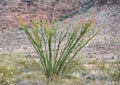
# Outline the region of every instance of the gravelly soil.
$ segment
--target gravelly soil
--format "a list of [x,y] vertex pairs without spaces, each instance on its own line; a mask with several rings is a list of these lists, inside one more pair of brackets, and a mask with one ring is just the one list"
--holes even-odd
[[[82,50],[82,51],[86,56],[94,58],[98,58],[111,59],[119,55],[120,55],[120,6],[113,6],[111,7],[105,6],[102,7],[103,10],[97,9],[99,8],[94,8],[94,7],[89,10],[88,11],[87,13],[83,15],[79,15],[74,17],[70,19],[69,20],[69,21],[76,22],[80,19],[83,18],[88,19],[94,16],[96,17],[96,22],[95,27],[96,29],[101,28],[101,32],[83,49]],[[27,37],[23,31],[21,30],[10,30],[4,33],[0,34],[0,51],[1,53],[8,52],[19,52],[34,53],[33,47],[32,46],[27,38]]]

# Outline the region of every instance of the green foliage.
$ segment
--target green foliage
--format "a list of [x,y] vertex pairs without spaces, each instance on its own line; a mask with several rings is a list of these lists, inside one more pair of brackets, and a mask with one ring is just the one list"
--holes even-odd
[[[32,44],[38,54],[41,63],[42,69],[42,70],[48,80],[53,80],[57,77],[55,76],[63,76],[66,74],[70,73],[72,70],[76,66],[75,62],[74,64],[72,63],[75,57],[80,50],[99,32],[95,32],[93,34],[91,30],[93,22],[94,21],[80,22],[75,26],[71,26],[71,24],[63,24],[65,25],[60,28],[64,28],[63,30],[59,31],[58,26],[58,22],[55,20],[51,21],[53,22],[48,22],[43,20],[41,21],[34,19],[33,20],[30,27],[31,27],[31,31],[27,29],[26,25],[23,19],[21,18],[19,18],[19,22],[21,27],[22,27],[24,31],[28,36],[28,37]],[[71,28],[73,29],[70,29]]]

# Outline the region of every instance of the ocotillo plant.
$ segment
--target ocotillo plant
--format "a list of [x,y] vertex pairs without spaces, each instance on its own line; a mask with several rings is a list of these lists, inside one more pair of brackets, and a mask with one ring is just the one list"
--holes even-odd
[[[55,20],[54,20],[51,22],[50,22],[43,20],[40,21],[40,20],[33,19],[31,24],[30,25],[31,30],[29,29],[27,29],[27,27],[23,18],[19,17],[18,18],[19,22],[21,27],[27,35],[29,39],[37,53],[39,57],[41,64],[44,75],[45,73],[46,78],[50,80],[54,80],[54,77],[58,77],[60,76],[64,77],[64,75],[70,72],[75,66],[74,65],[76,64],[72,64],[72,60],[76,57],[77,53],[91,40],[98,32],[99,31],[95,32],[92,31],[93,25],[93,21],[78,22],[75,26],[72,26],[72,24],[62,24],[65,26],[60,26],[63,28],[59,28],[59,22]],[[58,30],[61,29],[64,28],[63,30]]]

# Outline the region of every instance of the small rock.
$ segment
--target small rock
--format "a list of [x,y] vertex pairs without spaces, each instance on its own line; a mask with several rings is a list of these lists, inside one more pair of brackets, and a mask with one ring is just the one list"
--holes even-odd
[[34,2],[32,1],[34,0],[21,0],[21,2],[24,2],[28,4],[29,5]]
[[17,85],[32,85],[30,82],[26,81],[22,81],[16,84]]
[[95,80],[96,78],[96,76],[94,75],[89,74],[85,76],[86,79]]
[[4,5],[2,6],[7,5],[7,1],[3,0],[1,0],[0,3],[0,5]]
[[22,30],[22,28],[17,28],[20,30]]
[[25,2],[30,3],[34,1],[32,0],[21,0],[21,2]]
[[44,83],[42,83],[38,81],[36,81],[32,84],[35,85],[47,85]]

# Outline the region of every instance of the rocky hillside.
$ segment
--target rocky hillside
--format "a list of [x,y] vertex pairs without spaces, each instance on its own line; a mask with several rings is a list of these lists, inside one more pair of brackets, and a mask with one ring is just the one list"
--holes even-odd
[[[75,15],[82,14],[86,12],[87,10],[93,6],[98,6],[103,5],[108,3],[108,5],[111,5],[111,0],[0,0],[0,33],[2,33],[7,30],[16,29],[20,28],[18,24],[15,16],[18,15],[20,15],[24,17],[27,22],[31,21],[31,18],[36,17],[36,16],[40,18],[41,19],[51,20],[52,17],[56,18],[60,20],[61,20],[61,21],[74,16]],[[114,2],[117,2],[117,0],[114,0]]]
[[52,0],[1,0],[0,3],[0,34],[2,31],[2,34],[5,30],[9,30],[19,28],[17,21],[15,16],[18,15],[20,15],[24,17],[27,22],[31,21],[31,18],[36,17],[36,16],[40,18],[41,19],[51,20],[52,17],[54,17],[58,19],[63,16],[68,15],[74,12],[81,10],[81,7],[83,3],[81,2],[83,1],[75,0],[64,0],[59,2],[59,0],[58,1]]

